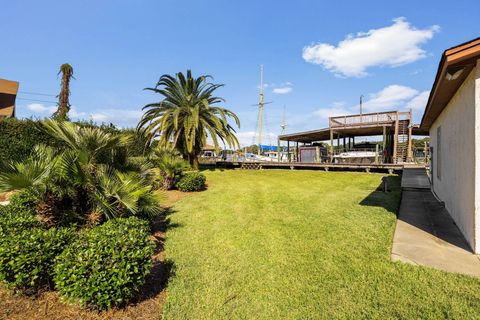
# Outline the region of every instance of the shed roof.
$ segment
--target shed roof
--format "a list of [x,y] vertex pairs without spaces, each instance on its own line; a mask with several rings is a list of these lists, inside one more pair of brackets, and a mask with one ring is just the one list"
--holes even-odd
[[434,81],[420,126],[422,130],[428,130],[446,106],[472,70],[475,66],[478,59],[480,59],[480,38],[477,38],[448,49],[443,52],[439,65],[436,76]]
[[15,101],[19,86],[19,82],[2,79],[0,79],[0,118],[9,117],[13,117],[15,114]]
[[[295,133],[289,134],[279,135],[279,140],[286,141],[292,141],[296,142],[309,143],[319,141],[325,141],[330,140],[330,128],[323,128],[321,129]],[[383,126],[363,126],[363,127],[341,128],[341,135],[347,137],[355,137],[374,136],[378,136],[383,135]],[[412,135],[423,135],[428,134],[416,125],[412,129]]]

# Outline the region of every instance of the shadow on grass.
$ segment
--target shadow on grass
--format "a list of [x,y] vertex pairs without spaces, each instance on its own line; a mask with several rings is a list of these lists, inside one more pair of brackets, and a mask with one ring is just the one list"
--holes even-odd
[[[382,207],[392,213],[396,214],[398,219],[435,237],[458,247],[471,252],[472,250],[465,239],[457,226],[444,207],[433,195],[429,189],[423,190],[401,190],[400,181],[400,176],[386,176],[379,187],[360,202],[361,205],[369,206]],[[384,180],[388,187],[386,192],[384,186]]]
[[222,167],[216,168],[218,167],[200,167],[199,170],[200,172],[205,171],[220,171],[222,172],[226,170],[230,170]]
[[376,189],[360,202],[360,205],[365,206],[381,207],[387,210],[387,211],[396,215],[398,214],[400,202],[401,195],[400,178],[399,176],[382,176],[382,181]]
[[163,292],[166,287],[171,276],[174,275],[174,264],[172,260],[165,259],[164,246],[167,231],[176,228],[182,227],[182,225],[177,223],[172,223],[169,216],[176,211],[170,207],[166,207],[163,211],[152,223],[152,235],[155,246],[152,269],[150,274],[146,278],[145,283],[141,289],[136,299],[134,299],[133,303],[139,303],[146,300],[154,298]]

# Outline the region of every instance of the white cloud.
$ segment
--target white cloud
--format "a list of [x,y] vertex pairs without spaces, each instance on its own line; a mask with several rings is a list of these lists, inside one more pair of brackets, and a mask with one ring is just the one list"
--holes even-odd
[[46,106],[42,104],[38,103],[33,103],[28,105],[27,104],[27,109],[35,113],[41,113],[39,114],[48,113],[52,113],[56,111],[58,107],[54,106]]
[[269,85],[273,88],[272,91],[273,93],[278,94],[287,94],[293,91],[293,83],[289,82],[285,82],[278,85],[274,84]]
[[361,77],[367,75],[367,69],[374,66],[385,66],[396,67],[410,63],[426,57],[427,53],[419,46],[432,38],[435,33],[439,31],[439,26],[435,25],[424,29],[418,29],[413,26],[404,18],[400,17],[393,20],[393,25],[347,36],[344,40],[339,42],[337,46],[326,43],[319,43],[310,45],[303,48],[303,58],[308,62],[321,65],[326,69],[338,75],[348,77]]
[[84,112],[78,112],[76,109],[76,107],[72,106],[69,112],[69,117],[75,119],[79,119],[84,118],[87,114]]
[[[414,120],[418,122],[425,107],[429,96],[429,91],[419,91],[410,87],[394,84],[396,85],[390,85],[379,91],[368,95],[368,99],[365,100],[363,104],[363,112],[371,112],[394,111],[398,110],[403,111],[413,109],[414,113]],[[348,106],[343,102],[334,102],[329,106],[324,108],[320,108],[313,112],[313,115],[320,120],[319,126],[324,126],[328,125],[326,120],[330,117],[354,114],[359,114],[359,104]]]
[[143,114],[140,110],[116,109],[104,109],[106,110],[97,111],[89,114],[89,118],[95,122],[100,123],[104,122],[105,123],[112,123],[120,127],[135,127]]
[[[136,126],[143,113],[139,110],[117,109],[106,109],[96,110],[92,112],[78,111],[76,107],[72,106],[68,116],[73,120],[91,120],[98,123],[112,123],[120,127],[132,127]],[[49,116],[57,110],[57,106],[46,106],[43,104],[37,103],[33,103],[26,106],[28,110],[35,114],[39,114],[42,116]]]
[[292,87],[286,86],[284,87],[278,87],[273,89],[273,93],[280,94],[285,94],[290,93],[293,89]]
[[[258,132],[252,131],[244,131],[242,132],[237,132],[236,135],[239,142],[242,147],[247,146],[249,146],[253,144],[258,144]],[[272,132],[267,132],[269,133],[264,132],[262,135],[262,144],[265,145],[277,145],[277,136],[276,134]]]
[[410,100],[406,106],[407,109],[412,109],[415,111],[424,111],[425,108],[429,97],[430,91],[427,90],[422,92],[415,97],[411,100]]
[[328,107],[324,108],[320,108],[312,113],[318,117],[322,120],[326,120],[330,117],[353,114],[352,113],[352,111],[348,108],[346,107],[344,102],[334,102]]
[[[46,116],[50,116],[52,114],[56,111],[58,107],[56,106],[45,106],[44,104],[38,103],[33,103],[26,106],[28,110],[29,110],[34,113],[41,114]],[[86,116],[86,112],[79,112],[77,111],[75,106],[72,106],[70,111],[69,112],[69,117],[73,119],[79,119]]]
[[376,93],[370,94],[370,99],[363,104],[363,109],[368,112],[387,111],[391,111],[396,110],[405,105],[405,102],[417,96],[418,92],[417,90],[406,86],[398,85],[389,85],[380,91]]

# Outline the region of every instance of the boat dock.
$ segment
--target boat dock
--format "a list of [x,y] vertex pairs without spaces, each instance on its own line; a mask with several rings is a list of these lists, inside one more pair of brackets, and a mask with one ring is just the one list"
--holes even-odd
[[351,171],[374,172],[383,172],[392,174],[395,173],[397,174],[403,172],[404,164],[358,164],[354,163],[352,164],[318,163],[285,162],[246,162],[224,161],[218,161],[214,164],[216,168],[247,169],[257,170],[266,169],[280,169],[303,170],[313,170],[336,171]]

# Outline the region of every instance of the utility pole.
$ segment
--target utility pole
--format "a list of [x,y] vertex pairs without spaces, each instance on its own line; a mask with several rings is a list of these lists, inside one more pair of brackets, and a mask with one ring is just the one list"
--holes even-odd
[[[282,122],[281,129],[281,135],[284,135],[286,132],[286,106],[284,106]],[[278,146],[277,151],[278,160],[280,163],[281,159],[281,150],[280,141],[279,138],[277,142]]]
[[360,122],[363,122],[363,118],[362,113],[363,111],[362,109],[363,105],[362,107],[363,103],[363,95],[360,95]]
[[286,126],[287,128],[286,119],[286,106],[284,106],[283,116],[282,121],[281,129],[282,129],[281,133],[282,135],[286,134]]
[[262,135],[263,115],[263,69],[263,65],[261,65],[260,68],[260,88],[259,107],[259,124],[258,143],[258,149],[257,154],[260,155],[261,151]]

